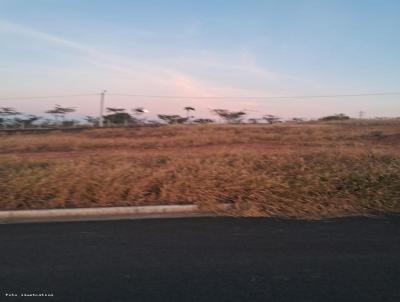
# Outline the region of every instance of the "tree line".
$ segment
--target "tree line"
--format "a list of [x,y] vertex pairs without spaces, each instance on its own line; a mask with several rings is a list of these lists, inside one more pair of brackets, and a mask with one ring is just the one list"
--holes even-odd
[[[197,118],[193,115],[196,110],[194,107],[189,106],[182,108],[186,113],[184,116],[177,114],[170,115],[166,114],[157,114],[158,120],[151,120],[146,117],[147,110],[143,107],[138,107],[134,108],[129,111],[125,108],[107,107],[103,120],[106,126],[156,124],[211,124],[217,122],[213,119],[207,118]],[[11,107],[0,107],[0,127],[21,128],[44,127],[59,126],[67,127],[81,124],[81,122],[73,119],[68,119],[69,114],[76,112],[76,108],[70,107],[66,107],[56,104],[54,107],[44,112],[52,116],[52,119],[45,118],[40,116],[22,113]],[[211,112],[223,122],[232,124],[247,123],[255,124],[260,123],[264,123],[273,124],[282,122],[281,118],[277,116],[269,114],[264,115],[258,118],[246,118],[247,114],[246,110],[238,111],[233,111],[225,109],[212,109]],[[351,118],[344,114],[336,114],[319,119],[325,121],[340,120],[345,120]],[[99,126],[99,117],[85,116],[85,123],[94,126]],[[303,122],[302,118],[294,118],[290,121],[297,122]]]

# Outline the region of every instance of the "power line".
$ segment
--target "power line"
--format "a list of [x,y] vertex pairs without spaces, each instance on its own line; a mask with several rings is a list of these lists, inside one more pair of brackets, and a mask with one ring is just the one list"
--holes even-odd
[[152,95],[130,94],[121,94],[113,93],[107,94],[114,96],[137,97],[150,98],[187,99],[289,99],[312,98],[332,98],[351,97],[374,96],[387,96],[400,95],[400,92],[381,92],[379,93],[372,93],[350,94],[343,94],[321,95],[309,95],[287,96],[182,96]]
[[[134,94],[109,93],[108,95],[113,96],[133,97],[152,98],[180,99],[295,99],[328,98],[358,97],[377,96],[391,96],[400,95],[400,92],[380,92],[376,93],[371,93],[349,94],[337,94],[315,95],[308,95],[286,96],[190,96],[168,95],[156,95]],[[62,98],[75,97],[92,96],[96,96],[101,95],[98,93],[93,93],[89,94],[62,95],[42,96],[20,97],[1,97],[0,100],[22,100],[41,99]]]
[[22,97],[1,97],[0,100],[22,100],[26,99],[27,100],[36,99],[40,99],[59,98],[64,98],[73,97],[92,96],[99,95],[98,93],[94,93],[92,94],[82,94],[68,95],[44,96],[40,96]]

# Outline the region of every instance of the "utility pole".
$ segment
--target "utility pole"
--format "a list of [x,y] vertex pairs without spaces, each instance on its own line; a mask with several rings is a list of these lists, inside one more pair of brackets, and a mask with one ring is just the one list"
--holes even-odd
[[100,111],[99,122],[99,126],[102,127],[104,126],[104,119],[103,117],[104,113],[103,115],[104,109],[104,103],[105,93],[108,91],[104,90],[105,91],[101,92],[100,97],[101,95],[100,102]]
[[360,111],[359,114],[359,119],[362,119],[364,117],[364,113],[366,112]]

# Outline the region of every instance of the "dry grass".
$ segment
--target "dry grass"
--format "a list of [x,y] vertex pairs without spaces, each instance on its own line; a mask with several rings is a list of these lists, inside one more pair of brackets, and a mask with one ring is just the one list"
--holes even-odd
[[172,126],[156,128],[90,130],[80,133],[31,134],[0,136],[0,208],[5,209],[78,207],[155,204],[196,203],[209,209],[222,202],[234,203],[234,208],[230,214],[253,216],[263,215],[285,217],[314,218],[381,213],[399,213],[400,206],[400,121],[382,121],[377,122],[326,124],[236,125]]

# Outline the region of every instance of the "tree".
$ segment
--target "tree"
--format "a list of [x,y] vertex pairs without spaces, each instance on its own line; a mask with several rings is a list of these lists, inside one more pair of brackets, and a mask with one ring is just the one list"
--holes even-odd
[[104,116],[104,120],[108,123],[119,125],[123,124],[136,123],[137,123],[137,120],[128,113],[124,111],[126,111],[126,109],[122,108],[114,108],[108,107],[106,109],[109,114]]
[[0,107],[0,124],[6,126],[9,124],[13,124],[14,123],[17,116],[22,114],[20,112],[16,111],[17,110],[11,107]]
[[76,109],[71,107],[63,107],[59,105],[56,104],[54,108],[45,112],[46,113],[53,115],[56,121],[58,121],[60,117],[63,123],[64,122],[65,116],[68,114],[76,111]]
[[281,121],[281,118],[278,117],[273,115],[266,115],[262,118],[265,120],[270,124],[273,124]]
[[148,110],[143,107],[137,107],[131,110],[137,115],[143,115],[143,114],[148,112]]
[[117,113],[124,112],[127,110],[123,108],[117,108],[107,107],[106,110],[107,112],[112,113]]
[[147,123],[146,122],[146,118],[139,118],[142,116],[146,113],[150,112],[149,111],[143,107],[137,107],[132,109],[133,113],[136,115],[137,119],[137,121],[143,124]]
[[16,118],[15,121],[24,127],[32,127],[34,122],[35,122],[41,119],[41,117],[33,115],[28,115],[21,118]]
[[39,125],[41,127],[47,127],[51,126],[52,122],[52,120],[47,118],[43,118],[45,119],[42,119]]
[[248,119],[249,123],[253,124],[257,124],[260,120],[259,118],[250,118]]
[[186,106],[188,107],[184,107],[184,111],[185,110],[187,115],[187,119],[191,118],[190,117],[190,111],[195,111],[195,108],[194,107]]
[[295,117],[291,119],[292,122],[301,123],[299,122],[304,122],[304,119],[303,118],[299,118]]
[[0,107],[0,116],[14,116],[21,115],[21,113],[17,111],[15,111],[17,110],[11,107]]
[[336,121],[349,120],[350,118],[350,117],[342,113],[338,114],[337,114],[320,118],[319,120],[322,121]]
[[214,120],[205,118],[201,118],[193,120],[194,123],[199,124],[209,124],[214,123]]
[[2,123],[5,123],[11,120],[17,116],[22,114],[20,112],[16,111],[17,110],[11,107],[0,107],[0,117],[2,121]]
[[239,123],[243,120],[241,119],[247,114],[243,111],[230,111],[223,109],[215,109],[211,111],[215,114],[216,114],[223,119],[228,123]]
[[90,116],[86,116],[85,119],[85,121],[93,126],[98,126],[99,124],[99,118]]
[[187,123],[188,118],[183,117],[179,115],[158,115],[158,118],[162,120],[168,124],[184,124],[186,121]]

